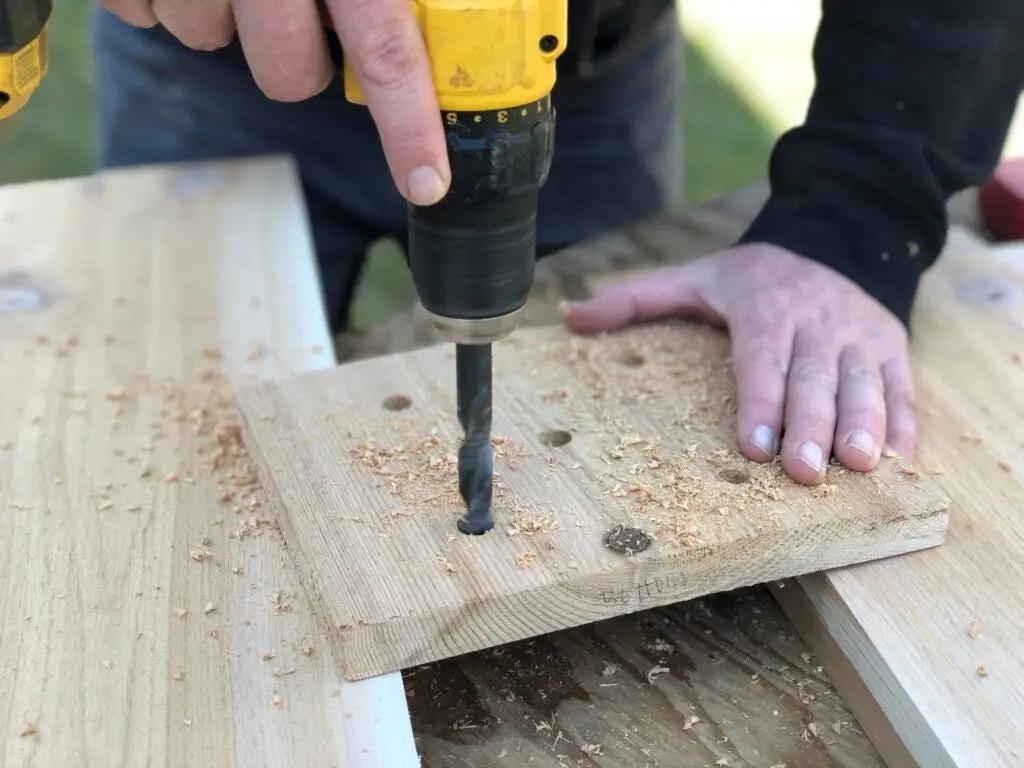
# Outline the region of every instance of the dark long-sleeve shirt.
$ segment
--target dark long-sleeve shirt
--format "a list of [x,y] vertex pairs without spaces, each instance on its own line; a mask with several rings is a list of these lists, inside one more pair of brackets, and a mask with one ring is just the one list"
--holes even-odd
[[740,241],[773,243],[836,269],[875,296],[907,325],[921,276],[939,257],[947,234],[946,202],[955,192],[985,182],[998,162],[1024,80],[1024,3],[1020,0],[823,0],[822,19],[813,51],[816,85],[805,122],[782,136],[772,152],[769,173],[772,195]]

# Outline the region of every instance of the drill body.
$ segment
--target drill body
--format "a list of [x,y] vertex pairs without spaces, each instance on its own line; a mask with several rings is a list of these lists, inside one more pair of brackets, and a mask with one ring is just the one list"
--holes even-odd
[[24,107],[39,86],[48,69],[47,28],[52,11],[52,0],[0,0],[0,120],[10,117]]
[[[411,0],[429,55],[446,135],[452,179],[448,195],[437,205],[426,207],[409,206],[409,265],[419,297],[444,339],[460,344],[489,344],[510,333],[533,285],[536,244],[537,196],[547,177],[554,153],[555,114],[550,98],[556,79],[556,61],[566,47],[568,19],[567,0]],[[349,101],[365,103],[355,75],[345,66],[345,86]]]
[[[452,179],[448,195],[435,206],[409,206],[407,259],[417,293],[443,339],[456,343],[457,415],[465,436],[458,455],[459,487],[468,511],[457,525],[461,533],[479,535],[492,529],[492,344],[512,332],[533,285],[536,256],[538,196],[550,170],[554,152],[555,114],[550,98],[556,79],[556,62],[567,44],[568,0],[411,0],[428,52],[446,136]],[[347,98],[356,103],[365,103],[351,68],[345,65]]]

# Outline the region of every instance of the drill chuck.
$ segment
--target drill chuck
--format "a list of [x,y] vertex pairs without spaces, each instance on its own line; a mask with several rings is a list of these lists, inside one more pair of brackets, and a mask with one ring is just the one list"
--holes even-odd
[[536,250],[538,193],[548,177],[554,152],[555,114],[549,96],[511,109],[478,112],[448,112],[444,114],[452,179],[448,195],[437,205],[420,207],[410,205],[408,219],[410,271],[418,294],[443,339],[460,344],[490,344],[512,332],[533,285]]

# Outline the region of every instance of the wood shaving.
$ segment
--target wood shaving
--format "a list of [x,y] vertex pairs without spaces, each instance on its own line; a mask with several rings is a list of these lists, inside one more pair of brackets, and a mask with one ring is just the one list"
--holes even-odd
[[211,601],[204,606],[203,611],[204,614],[209,614],[216,611],[216,606]]
[[989,673],[986,666],[982,665],[977,668],[976,672],[979,677],[987,677]]
[[99,506],[99,511],[104,511],[110,509],[114,506],[113,502],[109,500],[104,500]]
[[308,657],[313,654],[314,649],[310,646],[306,646],[301,649],[301,654]]
[[683,730],[690,730],[697,724],[701,722],[701,720],[698,716],[694,715],[690,715],[685,719],[683,726],[682,725]]
[[25,721],[19,733],[20,738],[24,738],[37,735],[38,731],[36,726],[33,722]]
[[184,608],[175,608],[175,615],[179,618],[183,618],[188,614],[188,610]]
[[524,570],[531,566],[536,560],[536,554],[532,552],[521,553],[517,559],[517,566],[519,570]]
[[105,668],[109,669],[113,668],[113,662],[108,660],[101,661],[101,665]]
[[184,672],[177,672],[172,674],[172,679],[176,681],[182,681],[186,678]]
[[201,562],[213,558],[213,553],[208,551],[202,550],[194,550],[190,552],[190,556],[194,561]]
[[580,749],[587,755],[593,757],[603,755],[601,744],[580,744]]
[[982,626],[980,622],[975,620],[970,623],[967,633],[969,637],[973,639],[977,638],[981,632]]
[[603,677],[611,676],[618,672],[621,668],[621,665],[613,663],[607,663],[603,668],[601,673]]
[[127,399],[127,394],[124,387],[117,386],[110,389],[106,392],[106,399],[113,401],[123,401]]
[[271,700],[271,707],[281,707],[283,703],[281,698],[278,696],[274,696]]
[[648,682],[649,683],[653,684],[659,675],[672,671],[669,668],[661,665],[656,665],[647,672],[645,676]]

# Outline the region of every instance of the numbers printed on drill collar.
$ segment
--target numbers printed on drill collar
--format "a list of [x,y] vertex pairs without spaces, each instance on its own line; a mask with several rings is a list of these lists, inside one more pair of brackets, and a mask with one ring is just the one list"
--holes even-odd
[[467,126],[471,124],[478,126],[501,126],[506,125],[510,122],[516,122],[516,118],[523,119],[538,115],[542,115],[550,109],[550,98],[546,98],[527,105],[507,109],[482,112],[465,112],[447,111],[444,116],[444,121],[447,126]]

